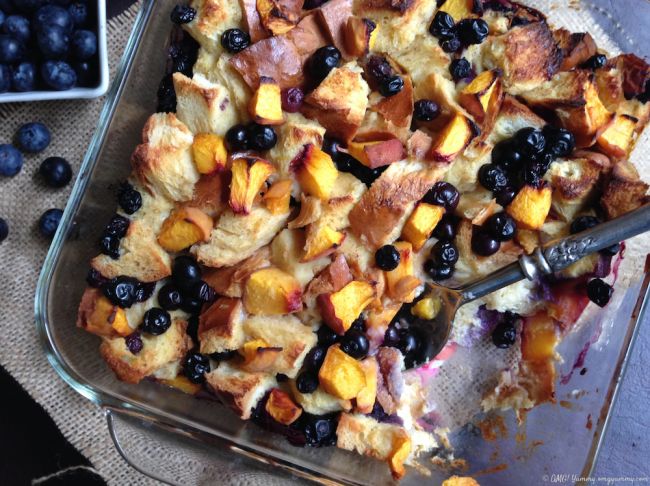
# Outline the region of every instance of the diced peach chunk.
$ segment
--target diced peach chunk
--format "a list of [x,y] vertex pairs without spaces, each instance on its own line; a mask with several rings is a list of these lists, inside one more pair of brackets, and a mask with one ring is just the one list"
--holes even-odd
[[419,280],[414,276],[413,253],[413,249],[411,243],[403,241],[398,241],[394,245],[400,254],[400,262],[397,268],[391,271],[384,272],[386,283],[386,294],[395,301],[402,302],[412,302],[415,297],[415,290],[419,284]]
[[460,113],[456,113],[453,117],[440,133],[437,139],[432,145],[429,156],[435,161],[444,162],[450,162],[454,160],[458,154],[466,148],[475,135],[474,130],[468,118]]
[[626,158],[630,152],[638,122],[637,118],[627,115],[616,115],[611,125],[598,137],[597,142],[599,146],[606,154],[615,159],[619,159]]
[[194,163],[198,172],[202,174],[211,174],[225,169],[228,155],[223,138],[215,134],[203,133],[195,135],[192,147],[192,151]]
[[338,171],[334,163],[329,155],[320,149],[311,144],[307,144],[291,163],[291,166],[303,190],[307,193],[323,200],[329,199],[332,190],[338,176]]
[[208,240],[213,227],[213,222],[212,218],[200,210],[192,207],[182,207],[173,212],[165,221],[162,226],[157,240],[161,247],[170,252],[178,252],[198,242]]
[[313,229],[309,229],[307,236],[304,256],[301,261],[305,262],[310,261],[330,254],[336,250],[343,242],[346,236],[344,232],[335,231],[328,226],[320,225]]
[[[300,9],[302,5],[302,1],[300,2],[283,0],[256,0],[256,9],[259,14],[262,25],[275,36],[279,36],[288,32],[298,23]],[[273,62],[273,59],[268,59],[267,62]]]
[[289,179],[281,179],[272,184],[268,191],[264,194],[263,199],[264,204],[269,211],[274,214],[284,214],[289,211],[292,185],[292,181]]
[[372,24],[365,19],[355,16],[350,16],[345,25],[345,45],[349,54],[353,57],[360,57],[368,53],[375,43],[377,34],[377,26]]
[[477,76],[474,80],[461,91],[459,95],[459,102],[476,120],[479,124],[483,122],[489,110],[496,108],[495,99],[501,96],[500,79],[498,72],[494,71],[485,71]]
[[317,299],[323,319],[328,326],[338,334],[342,335],[350,328],[352,324],[372,301],[375,296],[375,290],[371,284],[361,281],[352,281],[336,292],[319,295]]
[[171,379],[161,379],[160,381],[164,384],[177,389],[185,393],[192,395],[196,395],[202,388],[201,384],[197,384],[192,382],[185,376],[180,375],[176,377]]
[[340,399],[346,400],[350,400],[357,397],[359,393],[366,385],[365,374],[360,363],[356,360],[341,350],[338,344],[329,347],[324,361],[319,371],[319,382],[323,389],[328,393]]
[[250,314],[267,315],[273,315],[293,313],[302,309],[302,299],[301,284],[292,276],[274,267],[259,270],[251,274],[245,284],[243,300],[245,308]]
[[348,153],[363,164],[372,169],[388,165],[394,162],[401,160],[405,157],[405,152],[404,147],[401,141],[397,139],[390,139],[382,141],[356,142],[350,142],[347,149]]
[[260,84],[250,101],[249,108],[249,113],[255,122],[264,125],[275,125],[282,124],[284,120],[281,102],[281,90],[279,85],[271,78],[262,76],[260,79]]
[[297,420],[302,413],[302,409],[297,405],[287,393],[279,389],[275,388],[271,392],[265,405],[265,409],[274,420],[285,425],[289,425]]
[[473,8],[474,2],[479,0],[446,0],[442,5],[439,10],[447,13],[452,16],[455,21],[458,22],[463,19],[474,16],[473,13]]
[[534,230],[540,229],[543,225],[550,211],[552,200],[552,189],[547,186],[539,188],[528,186],[523,187],[509,206],[506,211],[516,220],[518,226],[525,229]]
[[232,161],[232,178],[230,186],[230,193],[229,204],[235,214],[249,214],[255,199],[269,176],[275,172],[274,168],[269,162],[262,160],[250,160],[241,158]]
[[87,319],[86,331],[100,335],[108,335],[112,334],[111,330],[122,336],[126,336],[132,333],[133,329],[129,326],[125,311],[121,308],[112,304],[107,298],[102,295],[98,295],[93,311]]
[[428,320],[432,320],[437,316],[440,311],[442,304],[440,298],[436,296],[430,295],[419,300],[411,309],[411,313],[416,316],[422,319]]
[[245,360],[241,366],[246,372],[256,373],[268,371],[272,367],[282,351],[283,347],[271,347],[263,339],[257,339],[246,342],[239,351]]
[[374,406],[377,392],[378,363],[374,357],[368,357],[361,361],[360,364],[364,374],[366,384],[356,396],[356,411],[360,413],[367,414],[371,412]]
[[403,477],[405,473],[404,464],[410,454],[412,447],[411,438],[406,435],[399,435],[395,436],[392,447],[392,450],[388,459],[390,469],[394,478],[399,479]]
[[545,313],[539,313],[534,316],[525,318],[523,323],[521,350],[523,359],[529,361],[535,361],[548,360],[554,357],[556,344],[557,346],[559,339],[554,320]]
[[421,202],[416,207],[406,222],[402,232],[402,238],[412,244],[414,251],[419,251],[424,245],[434,229],[443,217],[445,211],[443,207]]

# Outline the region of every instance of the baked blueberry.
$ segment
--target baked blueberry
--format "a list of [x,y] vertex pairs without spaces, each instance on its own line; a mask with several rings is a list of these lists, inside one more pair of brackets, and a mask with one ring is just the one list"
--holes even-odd
[[296,381],[296,387],[301,394],[307,394],[315,392],[318,387],[319,383],[318,378],[316,373],[309,371],[303,371],[297,376]]
[[9,228],[8,224],[5,219],[1,218],[0,219],[0,243],[4,241],[8,236],[9,232]]
[[455,186],[448,182],[440,181],[435,183],[430,191],[429,190],[422,200],[427,203],[444,207],[448,211],[453,212],[457,207],[461,196]]
[[275,131],[272,127],[253,123],[247,128],[250,148],[259,151],[264,151],[272,149],[277,144],[277,136]]
[[170,283],[165,285],[159,290],[158,295],[158,302],[161,308],[165,310],[170,311],[176,310],[180,308],[183,300],[181,293],[178,288],[174,285]]
[[321,325],[317,331],[318,344],[322,346],[328,346],[332,345],[338,341],[339,337],[329,326],[325,325]]
[[110,257],[115,260],[119,259],[120,254],[119,250],[120,244],[120,238],[110,235],[103,235],[100,240],[100,249],[101,253]]
[[232,53],[237,53],[247,48],[251,42],[249,34],[239,29],[234,28],[232,29],[228,29],[224,31],[221,37],[221,44],[226,50]]
[[231,359],[237,356],[238,355],[237,351],[233,350],[229,351],[211,353],[209,356],[212,359],[216,361],[226,361]]
[[0,147],[0,176],[11,177],[19,173],[23,165],[23,158],[21,153],[16,148],[11,145],[3,144]]
[[167,331],[171,325],[171,318],[168,312],[163,309],[154,307],[145,312],[141,326],[142,331],[152,335],[160,335]]
[[39,9],[33,19],[34,26],[34,30],[41,31],[53,26],[62,28],[68,34],[72,32],[74,24],[73,19],[70,14],[66,9],[56,5],[45,5]]
[[186,24],[193,21],[197,13],[195,9],[189,6],[185,5],[176,5],[173,9],[170,15],[171,21],[177,25]]
[[393,69],[385,57],[374,55],[369,58],[369,59],[366,65],[365,72],[371,84],[377,86],[386,79],[393,75]]
[[136,302],[144,302],[148,300],[152,297],[156,287],[156,282],[138,282],[138,285],[136,287],[136,292],[135,294]]
[[542,176],[540,173],[540,168],[534,160],[526,162],[521,170],[518,175],[518,182],[521,187],[525,186],[540,187],[542,180]]
[[462,43],[458,37],[452,37],[452,38],[440,41],[440,46],[444,52],[450,53],[454,53],[460,50],[462,46]]
[[49,146],[51,139],[50,131],[48,129],[45,125],[39,122],[33,122],[22,125],[18,130],[16,134],[16,141],[19,148],[25,152],[36,153],[43,151]]
[[[337,424],[336,419],[337,415],[314,415],[303,412],[298,420],[291,426],[301,430],[303,436],[300,445],[306,445],[312,447],[316,447],[331,446],[336,444],[336,432]],[[289,441],[298,445],[296,439],[289,436]]]
[[486,39],[489,33],[489,28],[487,23],[481,19],[464,19],[457,23],[457,30],[460,41],[465,45],[480,44]]
[[524,156],[534,158],[543,153],[546,146],[546,140],[542,131],[532,127],[528,127],[520,130],[516,133],[513,139],[518,151]]
[[57,60],[66,58],[70,49],[70,36],[65,29],[56,25],[49,25],[37,32],[36,40],[40,51],[46,59]]
[[446,280],[452,277],[454,272],[454,267],[451,265],[439,264],[432,259],[429,259],[424,262],[423,269],[430,278],[435,281],[439,281]]
[[123,238],[126,234],[128,230],[130,224],[130,220],[123,216],[116,214],[110,219],[108,223],[104,229],[104,234],[107,235],[114,236],[118,238]]
[[190,351],[183,360],[183,370],[185,375],[192,383],[199,384],[205,382],[205,374],[210,372],[210,365],[208,356],[195,351]]
[[514,143],[510,140],[508,140],[497,143],[494,147],[491,154],[491,158],[492,164],[496,165],[510,172],[518,169],[521,165],[523,161],[522,155],[516,148]]
[[471,73],[471,66],[468,60],[463,58],[451,60],[449,69],[453,79],[456,81],[458,81],[469,77]]
[[131,215],[138,211],[142,205],[142,197],[139,191],[136,190],[132,185],[125,181],[120,187],[118,194],[118,203],[121,209],[127,214]]
[[382,96],[386,97],[390,97],[400,93],[404,86],[403,78],[397,75],[394,75],[384,79],[379,85],[379,91]]
[[101,289],[103,294],[115,305],[124,308],[130,308],[136,301],[136,291],[139,282],[134,278],[123,276],[119,276],[104,284]]
[[12,71],[10,67],[4,64],[0,64],[0,94],[8,91],[11,89],[13,76]]
[[23,58],[25,50],[23,43],[13,37],[6,35],[0,35],[0,63],[13,63],[21,61]]
[[607,56],[600,54],[596,54],[590,58],[584,63],[583,63],[581,67],[594,70],[604,67],[607,62]]
[[550,125],[546,125],[543,129],[542,133],[543,133],[546,139],[546,151],[556,157],[565,157],[571,154],[575,148],[576,143],[574,135],[569,131],[563,128],[557,127]]
[[391,325],[388,326],[384,336],[383,346],[393,347],[397,347],[399,343],[400,337],[399,329],[395,325]]
[[34,63],[30,62],[22,62],[15,67],[12,72],[12,77],[11,84],[14,91],[19,92],[27,92],[35,90],[35,85],[36,67]]
[[499,166],[492,164],[484,164],[479,170],[478,175],[478,179],[482,186],[490,191],[497,192],[501,189],[509,185],[508,177],[504,170]]
[[70,181],[72,177],[72,170],[68,161],[60,157],[49,157],[42,162],[39,169],[39,172],[48,186],[58,188],[66,186]]
[[206,282],[202,280],[197,280],[192,282],[187,289],[185,296],[191,299],[195,299],[202,303],[210,303],[214,301],[216,297],[216,294],[213,288]]
[[177,285],[182,289],[188,286],[188,284],[200,279],[202,274],[200,267],[194,258],[188,255],[182,255],[177,257],[176,257],[172,266],[172,278]]
[[313,53],[308,62],[308,66],[309,72],[315,82],[320,83],[329,73],[333,69],[339,66],[341,58],[341,53],[335,46],[330,45],[319,48]]
[[609,302],[613,293],[613,288],[599,277],[588,282],[587,287],[587,294],[590,300],[600,307],[605,307]]
[[73,33],[71,42],[72,52],[78,60],[87,60],[94,56],[97,52],[97,37],[93,32],[86,30],[79,30]]
[[366,330],[365,324],[365,320],[361,317],[355,319],[348,330],[349,331],[358,331],[364,333]]
[[76,73],[68,63],[61,61],[46,61],[41,67],[41,75],[45,83],[52,89],[60,91],[71,89],[76,85],[77,81]]
[[202,311],[203,302],[197,299],[186,297],[182,300],[181,309],[189,314],[193,315],[197,315]]
[[474,227],[471,242],[473,252],[480,256],[488,257],[498,252],[500,248],[500,242],[482,228]]
[[503,242],[512,240],[514,238],[516,230],[516,224],[513,218],[505,212],[500,212],[489,217],[484,224],[483,227],[492,237],[498,241]]
[[376,266],[382,270],[387,271],[391,271],[397,268],[400,262],[400,253],[395,246],[391,245],[385,245],[377,250],[375,253],[375,260]]
[[186,330],[187,335],[190,336],[194,343],[199,343],[198,335],[199,323],[199,315],[191,315],[186,322],[188,322]]
[[590,216],[586,215],[577,217],[571,224],[570,229],[571,234],[576,234],[581,232],[592,228],[600,224],[600,220],[594,216]]
[[440,221],[436,226],[433,231],[432,236],[441,241],[453,241],[456,235],[456,231],[457,223],[456,218],[451,214],[445,214]]
[[68,8],[68,12],[70,15],[75,26],[76,27],[80,27],[85,25],[87,21],[88,17],[88,8],[86,4],[81,2],[71,3]]
[[509,320],[506,320],[499,323],[493,331],[492,334],[492,340],[495,346],[499,348],[504,349],[511,347],[515,343],[516,339],[516,330],[513,322]]
[[326,135],[323,140],[322,146],[322,150],[328,154],[335,162],[341,152],[339,152],[341,145],[340,141],[334,138],[330,137]]
[[455,21],[451,15],[442,11],[438,11],[429,27],[430,34],[441,40],[445,40],[453,38],[456,36],[455,25]]
[[96,288],[100,288],[110,280],[106,278],[99,272],[95,269],[91,267],[88,272],[86,277],[86,281],[91,287]]
[[513,187],[507,186],[496,191],[494,194],[497,203],[503,207],[506,207],[513,201],[517,194],[517,192]]
[[354,330],[350,330],[341,339],[340,345],[343,352],[356,359],[362,359],[367,356],[369,349],[369,343],[368,339],[363,332],[361,332]]
[[9,35],[20,41],[20,42],[27,43],[30,38],[30,22],[25,17],[18,15],[11,15],[7,17],[2,25],[2,33]]
[[247,150],[249,147],[249,140],[247,128],[243,124],[238,124],[230,128],[226,133],[226,142],[230,151]]
[[426,99],[422,99],[415,102],[414,107],[414,111],[413,115],[416,120],[425,122],[432,121],[440,115],[440,109],[439,105],[432,100]]
[[302,105],[304,98],[304,94],[303,90],[298,87],[294,87],[283,90],[281,95],[282,109],[287,112],[291,113],[295,113],[299,111]]
[[404,356],[408,355],[416,350],[418,346],[418,342],[417,338],[414,333],[410,332],[407,330],[401,330],[399,340],[397,347]]
[[438,266],[445,265],[453,266],[459,260],[459,253],[457,248],[452,242],[438,241],[432,248],[430,254],[431,257]]
[[137,330],[131,334],[125,337],[125,344],[127,348],[132,354],[137,355],[143,348],[143,342],[140,334]]
[[316,346],[311,349],[305,357],[303,364],[303,367],[308,370],[314,372],[318,372],[324,361],[327,350],[327,348],[323,346]]

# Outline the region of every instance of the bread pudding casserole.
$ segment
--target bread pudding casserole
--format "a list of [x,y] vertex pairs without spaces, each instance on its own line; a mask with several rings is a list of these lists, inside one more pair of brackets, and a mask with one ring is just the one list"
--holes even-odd
[[296,446],[335,446],[385,461],[396,479],[438,449],[440,439],[426,394],[427,382],[459,346],[470,347],[487,339],[498,349],[515,349],[516,363],[495,378],[497,386],[484,390],[481,405],[484,411],[513,408],[520,415],[541,403],[554,402],[556,346],[570,332],[590,301],[605,307],[612,295],[611,260],[621,258],[622,243],[585,258],[549,279],[519,283],[463,307],[457,315],[450,340],[440,353],[430,323],[442,304],[426,291],[426,282],[457,287],[503,267],[548,241],[584,230],[645,204],[648,186],[627,159],[650,116],[650,65],[632,53],[609,58],[588,34],[553,28],[540,11],[506,0],[195,0],[175,7],[167,73],[159,84],[157,112],[148,119],[131,159],[132,173],[116,194],[119,208],[104,228],[79,307],[77,325],[101,338],[100,353],[119,379],[132,384],[148,379],[228,404],[242,418],[279,433]]

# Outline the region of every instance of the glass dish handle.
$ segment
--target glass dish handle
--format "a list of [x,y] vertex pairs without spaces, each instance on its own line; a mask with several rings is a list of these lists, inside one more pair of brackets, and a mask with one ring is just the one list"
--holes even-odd
[[229,441],[198,433],[194,435],[164,423],[154,422],[134,412],[105,407],[105,411],[109,433],[118,452],[130,466],[146,476],[171,485],[181,485],[185,486],[210,484],[266,486],[277,484],[301,484],[298,471],[288,471],[283,464],[276,463],[239,447]]

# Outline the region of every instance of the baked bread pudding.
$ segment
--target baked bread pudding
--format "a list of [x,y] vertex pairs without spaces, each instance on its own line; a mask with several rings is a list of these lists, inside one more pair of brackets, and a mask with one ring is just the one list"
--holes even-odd
[[460,285],[489,274],[553,239],[576,233],[641,206],[649,187],[627,159],[650,116],[650,65],[631,53],[608,58],[590,35],[552,28],[539,11],[507,0],[247,0],[196,0],[176,7],[167,73],[160,84],[158,110],[146,123],[131,160],[133,172],[117,193],[119,208],[103,231],[79,308],[77,325],[101,338],[100,353],[119,379],[133,384],[148,379],[229,404],[243,418],[285,435],[293,445],[335,446],[385,461],[396,479],[444,446],[444,432],[437,428],[426,385],[458,346],[470,347],[484,340],[516,354],[516,363],[495,378],[497,386],[484,390],[482,410],[513,409],[520,415],[541,403],[554,401],[556,346],[572,329],[590,300],[605,307],[612,293],[610,272],[624,245],[618,245],[584,259],[549,279],[519,283],[461,308],[449,342],[437,356],[436,333],[429,323],[441,307],[424,284]]

